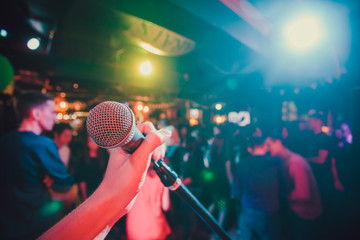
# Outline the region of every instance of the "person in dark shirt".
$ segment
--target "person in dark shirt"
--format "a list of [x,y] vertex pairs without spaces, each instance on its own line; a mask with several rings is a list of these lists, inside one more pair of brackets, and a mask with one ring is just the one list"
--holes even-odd
[[106,168],[108,161],[109,156],[107,150],[100,147],[94,143],[90,136],[86,135],[84,141],[87,143],[84,143],[79,151],[76,151],[76,155],[73,159],[74,163],[71,164],[71,170],[73,174],[75,180],[78,184],[80,188],[81,199],[84,201],[95,191],[103,179]]
[[230,197],[232,177],[231,164],[231,145],[229,132],[228,126],[224,125],[219,125],[214,127],[214,137],[209,151],[210,155],[210,164],[209,168],[210,172],[213,176],[205,187],[207,192],[212,196],[210,196],[211,202],[209,208],[210,212],[217,217],[219,224],[223,226],[226,220],[227,207]]
[[[1,155],[0,168],[0,186],[3,195],[0,199],[0,239],[34,239],[44,232],[59,220],[62,209],[61,205],[64,203],[70,205],[75,198],[77,193],[77,187],[73,183],[73,179],[67,171],[59,156],[57,148],[55,144],[50,138],[40,135],[44,131],[50,131],[55,123],[56,117],[55,104],[50,96],[36,91],[30,91],[20,95],[17,101],[17,111],[21,120],[20,125],[16,131],[9,132],[0,139],[0,151]],[[53,199],[62,200],[64,202],[53,201]]]
[[335,230],[338,224],[336,222],[338,217],[335,214],[335,210],[339,205],[337,198],[337,192],[335,188],[335,184],[338,179],[333,177],[338,176],[332,173],[335,172],[336,168],[333,169],[332,161],[335,161],[334,154],[334,150],[336,146],[329,136],[325,134],[322,130],[324,116],[321,112],[317,112],[310,115],[308,125],[312,133],[307,142],[308,151],[305,159],[309,162],[314,174],[316,181],[317,181],[320,194],[323,205],[323,213],[320,219],[321,220],[319,231],[320,237],[326,239],[334,239],[335,235]]
[[271,156],[277,156],[282,160],[286,169],[288,178],[287,185],[289,190],[287,196],[288,201],[287,204],[289,209],[284,208],[283,215],[287,220],[283,222],[286,224],[286,237],[290,239],[297,240],[295,239],[301,240],[305,239],[309,240],[313,239],[317,239],[316,233],[317,229],[317,220],[322,213],[322,205],[318,188],[315,178],[313,175],[312,170],[307,161],[301,156],[289,150],[284,144],[281,135],[274,133],[265,140],[269,148]]
[[232,187],[232,192],[233,196],[241,200],[242,206],[242,210],[239,221],[240,239],[251,239],[255,238],[264,239],[283,239],[282,233],[281,222],[279,214],[280,206],[280,200],[281,196],[285,196],[284,181],[284,168],[281,159],[267,155],[268,149],[264,139],[259,137],[253,137],[250,141],[250,145],[247,150],[253,155],[245,159],[240,163],[234,174],[234,181]]

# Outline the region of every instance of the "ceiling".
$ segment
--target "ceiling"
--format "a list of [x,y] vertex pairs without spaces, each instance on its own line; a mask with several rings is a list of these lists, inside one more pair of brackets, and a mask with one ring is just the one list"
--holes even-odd
[[[283,10],[279,7],[290,1],[269,1],[215,0],[130,0],[126,1],[112,0],[14,0],[2,1],[0,6],[4,14],[0,16],[1,27],[9,29],[9,36],[5,39],[0,39],[0,50],[12,63],[17,70],[29,70],[36,73],[35,77],[43,81],[48,80],[54,91],[71,91],[74,82],[79,84],[79,89],[75,91],[74,96],[101,94],[121,98],[135,98],[141,96],[146,96],[158,101],[175,98],[187,98],[202,102],[215,98],[249,95],[249,91],[265,88],[263,71],[269,61],[269,50],[274,42],[269,29]],[[134,65],[143,59],[150,59],[159,70],[151,77],[146,78],[139,75]],[[165,56],[159,56],[145,51],[138,43],[149,41],[162,44]],[[31,35],[39,36],[44,44],[37,52],[29,52],[23,43]],[[138,27],[137,32],[142,31],[143,38],[135,33],[134,25]],[[183,47],[185,43],[190,43],[186,53]],[[55,37],[48,38],[52,30]],[[25,76],[27,71],[20,71]]]

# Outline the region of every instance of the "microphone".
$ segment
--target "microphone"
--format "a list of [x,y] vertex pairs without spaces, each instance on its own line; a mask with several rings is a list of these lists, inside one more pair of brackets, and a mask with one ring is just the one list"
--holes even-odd
[[127,152],[129,153],[133,153],[143,140],[144,136],[136,127],[134,114],[130,108],[127,105],[113,101],[106,101],[99,104],[92,109],[89,114],[86,121],[87,132],[91,138],[99,147],[106,148],[114,148],[119,146]]

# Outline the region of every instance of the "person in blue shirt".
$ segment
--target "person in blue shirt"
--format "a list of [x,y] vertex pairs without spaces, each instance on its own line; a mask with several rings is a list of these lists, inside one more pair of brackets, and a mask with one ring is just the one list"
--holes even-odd
[[0,151],[1,155],[0,168],[0,188],[2,191],[2,196],[0,202],[0,239],[35,239],[61,219],[63,211],[65,206],[70,206],[75,199],[77,194],[77,187],[73,183],[73,179],[66,169],[59,156],[58,150],[53,140],[47,137],[41,135],[43,131],[48,131],[52,130],[56,120],[55,104],[52,97],[37,91],[29,91],[19,95],[16,104],[16,109],[20,120],[20,124],[17,130],[8,133],[0,138]]
[[232,186],[232,195],[241,201],[242,207],[239,219],[239,224],[238,228],[240,231],[240,239],[274,239],[278,240],[283,238],[280,215],[279,214],[281,197],[285,195],[285,189],[284,185],[285,181],[284,170],[281,159],[276,157],[272,157],[267,154],[268,148],[263,138],[259,137],[254,137],[250,139],[248,150],[251,156],[241,161],[234,173],[234,180]]

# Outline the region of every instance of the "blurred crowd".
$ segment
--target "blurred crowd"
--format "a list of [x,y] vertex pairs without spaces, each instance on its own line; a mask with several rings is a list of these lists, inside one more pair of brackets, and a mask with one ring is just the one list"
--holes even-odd
[[[216,219],[221,226],[235,239],[353,239],[354,234],[358,234],[354,223],[358,208],[356,202],[358,198],[356,187],[356,159],[352,154],[352,136],[350,124],[343,121],[333,132],[324,131],[324,116],[316,111],[305,121],[289,122],[270,128],[264,128],[258,125],[251,125],[240,127],[233,124],[226,124],[211,126],[201,126],[175,125],[164,119],[158,121],[158,127],[170,130],[173,134],[168,142],[165,161],[177,172],[185,185]],[[189,206],[173,192],[168,192],[158,179],[149,184],[145,184],[143,192],[135,202],[134,210],[118,222],[109,233],[107,239],[147,239],[179,239],[216,239],[217,237]],[[60,157],[79,186],[79,194],[75,205],[85,200],[96,188],[101,181],[106,167],[108,156],[107,151],[98,147],[84,130],[71,140],[71,128],[66,122],[55,125],[51,135],[59,149]],[[149,169],[148,182],[157,177],[153,171]],[[144,231],[139,235],[140,224]],[[157,237],[150,237],[152,230]]]
[[[341,122],[332,132],[324,124],[325,118],[321,112],[312,111],[305,121],[282,122],[277,126],[266,127],[254,124],[243,127],[233,124],[225,124],[209,126],[178,124],[162,119],[157,122],[157,128],[170,130],[172,134],[166,145],[165,162],[177,173],[186,186],[233,239],[359,239],[360,234],[357,228],[358,204],[357,156],[353,154],[351,125],[347,122]],[[75,197],[67,197],[60,207],[47,207],[45,213],[56,212],[52,219],[56,222],[83,202],[95,191],[103,179],[109,157],[108,150],[98,147],[88,135],[84,126],[75,130],[67,123],[58,123],[54,125],[56,114],[51,98],[37,93],[32,98],[42,100],[38,103],[24,108],[23,120],[18,130],[3,138],[3,150],[4,158],[11,154],[23,161],[24,169],[34,171],[22,182],[15,182],[11,185],[4,180],[2,186],[25,200],[30,192],[18,190],[17,185],[28,181],[30,185],[33,177],[38,178],[37,173],[41,177],[36,193],[44,192],[46,187],[52,197],[61,195],[52,195],[52,191],[66,191],[75,193]],[[106,239],[219,239],[202,219],[181,199],[162,184],[151,165],[144,184],[129,213],[113,226]],[[14,178],[5,168],[16,170],[20,174],[19,166],[9,157],[9,161],[3,163],[2,177],[9,180]],[[10,148],[4,146],[14,140],[23,145],[26,138],[29,156],[25,156],[14,144],[9,144]],[[35,166],[43,158],[55,158],[52,166],[43,163],[46,170]],[[4,197],[2,207],[6,211],[6,205],[23,206]],[[8,221],[13,213],[10,210],[4,221],[11,228],[15,225]],[[30,165],[25,164],[29,158],[33,158]],[[45,141],[47,147],[41,148]],[[53,138],[53,143],[49,142],[49,138]]]

